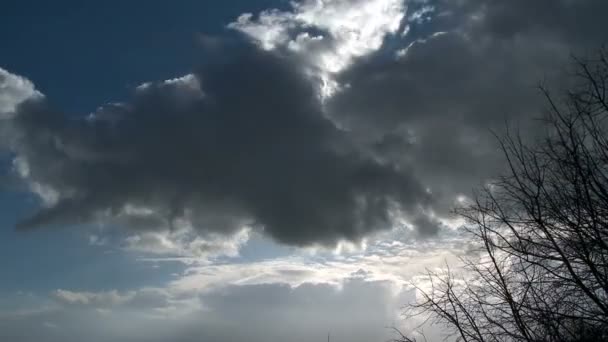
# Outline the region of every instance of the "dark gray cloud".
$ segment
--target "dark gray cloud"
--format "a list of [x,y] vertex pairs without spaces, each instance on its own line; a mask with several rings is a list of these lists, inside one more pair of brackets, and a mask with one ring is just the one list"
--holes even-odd
[[[46,202],[44,208],[20,224],[21,229],[50,225],[87,223],[97,220],[143,229],[192,224],[200,233],[233,233],[245,224],[257,227],[279,241],[293,245],[330,244],[342,239],[356,240],[372,232],[392,227],[392,209],[399,209],[424,233],[434,233],[440,224],[434,214],[445,215],[456,199],[503,168],[490,129],[503,129],[505,121],[524,125],[524,130],[535,132],[531,119],[540,114],[543,104],[534,88],[541,79],[557,80],[571,53],[586,53],[600,46],[608,36],[600,20],[608,5],[602,0],[574,1],[537,1],[439,0],[410,2],[409,34],[404,38],[396,34],[376,54],[366,55],[375,45],[344,33],[336,11],[326,18],[325,30],[342,36],[340,41],[328,39],[320,51],[290,53],[288,47],[264,52],[257,47],[235,43],[229,49],[223,48],[220,37],[213,43],[214,58],[189,77],[141,86],[128,103],[104,106],[86,120],[54,111],[45,99],[39,97],[20,106],[17,115],[3,123],[20,174]],[[316,75],[307,74],[318,60],[305,64],[304,59],[342,56],[331,47],[354,48],[344,57],[348,63],[332,60],[333,66],[320,75],[333,77],[343,86],[333,97],[319,100]],[[286,36],[289,14],[270,11],[265,15],[285,19],[255,26],[255,37],[268,37],[263,30],[277,30]],[[399,18],[401,7],[396,5],[388,18]],[[380,25],[383,34],[397,30],[391,25]]]
[[440,202],[434,207],[443,214],[449,208],[458,194],[467,194],[485,180],[501,172],[503,164],[492,131],[500,134],[507,124],[520,126],[525,135],[533,137],[538,128],[533,120],[542,114],[544,103],[536,87],[543,81],[549,86],[558,88],[564,84],[568,63],[572,54],[588,54],[600,47],[608,38],[600,13],[605,13],[608,5],[605,1],[503,1],[466,0],[462,1],[422,1],[410,10],[418,12],[423,5],[431,9],[428,20],[411,20],[410,34],[404,39],[411,44],[403,50],[394,49],[395,58],[386,58],[386,50],[364,59],[337,77],[345,86],[328,104],[330,115],[347,127],[379,157],[413,168],[414,173]]
[[388,160],[412,167],[426,185],[446,201],[444,210],[452,204],[453,197],[459,193],[469,194],[472,188],[500,170],[500,155],[496,148],[491,131],[501,129],[507,120],[525,122],[539,114],[542,104],[534,87],[542,75],[544,59],[515,61],[504,58],[509,51],[506,47],[499,50],[492,44],[488,46],[478,45],[456,33],[445,33],[410,47],[406,55],[398,61],[363,64],[355,67],[343,75],[343,81],[351,86],[330,100],[329,106],[331,114],[352,129],[377,154]]
[[[473,8],[482,9],[484,14],[479,23],[478,29],[482,32],[486,32],[499,38],[508,39],[523,35],[540,35],[550,39],[561,40],[570,45],[573,51],[582,45],[596,49],[598,42],[604,43],[607,37],[603,15],[608,9],[608,3],[601,0],[584,0],[580,1],[566,0],[543,0],[533,1],[517,0],[506,2],[502,2],[482,0],[470,0],[467,5],[469,11]],[[442,0],[446,4],[450,2]]]
[[87,118],[73,117],[51,110],[47,102],[39,99],[22,104],[14,118],[9,121],[13,149],[24,178],[48,197],[47,206],[19,225],[23,229],[49,225],[87,223],[98,219],[145,229],[152,229],[169,225],[191,224],[202,233],[217,232],[229,234],[246,225],[258,226],[272,237],[284,243],[299,245],[315,243],[331,244],[341,239],[356,240],[373,231],[391,227],[390,209],[399,209],[413,213],[417,206],[429,204],[429,196],[407,169],[399,169],[390,163],[380,163],[359,153],[348,136],[322,115],[320,102],[312,83],[285,58],[248,47],[224,52],[223,60],[205,65],[194,76],[140,86],[129,103],[106,106]]

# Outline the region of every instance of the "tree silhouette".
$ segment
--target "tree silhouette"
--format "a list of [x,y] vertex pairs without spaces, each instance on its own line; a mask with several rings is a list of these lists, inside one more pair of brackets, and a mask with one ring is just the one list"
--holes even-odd
[[[608,74],[608,53],[604,48],[591,58],[574,58],[574,84],[562,96],[556,97],[544,86],[539,87],[548,104],[547,113],[542,119],[545,129],[542,139],[532,144],[526,142],[518,132],[508,131],[506,135],[498,139],[508,167],[504,174],[478,191],[469,204],[455,211],[466,220],[465,229],[470,233],[480,256],[463,258],[464,270],[458,274],[450,268],[441,272],[428,272],[429,287],[416,287],[421,299],[406,309],[409,315],[426,315],[431,322],[443,324],[458,340],[466,341],[608,341],[608,101],[606,97]],[[400,342],[415,340],[402,335]]]

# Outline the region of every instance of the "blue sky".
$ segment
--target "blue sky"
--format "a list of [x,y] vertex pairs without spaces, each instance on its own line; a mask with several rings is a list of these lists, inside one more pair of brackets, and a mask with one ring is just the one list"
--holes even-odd
[[[385,341],[394,326],[411,333],[422,320],[403,320],[402,307],[417,297],[412,285],[425,286],[423,271],[458,264],[458,256],[471,255],[470,243],[462,234],[463,221],[452,215],[450,209],[468,202],[472,189],[498,176],[503,168],[491,130],[500,130],[505,121],[520,123],[527,139],[538,133],[533,119],[542,111],[542,102],[532,88],[540,79],[551,80],[558,89],[571,54],[588,53],[608,39],[601,23],[606,1],[542,1],[542,14],[525,0],[502,5],[490,0],[295,0],[153,1],[8,1],[0,12],[0,163],[3,180],[0,185],[0,341],[237,341],[323,341],[331,330],[332,341]],[[427,337],[443,338],[443,329],[425,324]]]
[[[29,78],[55,102],[67,111],[74,112],[90,111],[106,101],[122,99],[128,95],[129,89],[146,81],[167,79],[187,72],[203,58],[197,42],[199,34],[223,34],[227,31],[225,26],[243,12],[257,12],[267,8],[285,6],[285,1],[269,0],[247,1],[243,0],[211,1],[181,1],[175,4],[157,0],[141,3],[117,1],[100,2],[60,1],[49,2],[33,1],[11,1],[3,9],[0,37],[5,43],[2,55],[3,67]],[[79,96],[73,96],[77,84]]]

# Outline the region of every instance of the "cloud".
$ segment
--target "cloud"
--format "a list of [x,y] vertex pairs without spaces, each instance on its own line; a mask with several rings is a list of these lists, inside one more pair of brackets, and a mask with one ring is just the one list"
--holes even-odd
[[200,262],[204,260],[211,261],[220,257],[229,257],[233,258],[238,256],[240,248],[248,242],[250,234],[250,229],[244,229],[229,237],[219,234],[209,234],[204,238],[198,235],[194,228],[190,227],[186,229],[167,231],[140,232],[130,235],[124,239],[124,248],[126,250],[153,257],[168,258],[194,258]]
[[[607,3],[600,1],[543,1],[531,3],[527,1],[503,2],[470,0],[466,1],[427,1],[422,6],[433,6],[422,14],[421,9],[411,11],[427,18],[421,21],[413,13],[408,16],[409,30],[401,45],[392,49],[388,47],[367,57],[338,75],[336,81],[342,89],[326,101],[327,114],[366,145],[375,157],[411,168],[413,173],[432,193],[438,201],[433,207],[437,215],[444,216],[459,195],[470,193],[472,189],[501,173],[504,165],[492,131],[502,135],[506,123],[519,126],[525,137],[535,137],[539,128],[535,119],[541,116],[545,105],[536,87],[541,82],[558,89],[567,83],[566,70],[571,54],[586,54],[601,46],[608,38],[604,30],[598,29],[601,22],[594,13],[600,13]],[[581,22],[573,17],[577,13],[585,13],[585,24],[568,26],[559,24]]]
[[221,60],[204,66],[193,75],[157,83],[147,83],[137,88],[130,102],[106,105],[86,117],[73,118],[52,109],[44,99],[33,99],[23,104],[14,118],[5,123],[12,134],[12,149],[19,174],[44,201],[44,207],[32,217],[20,223],[21,230],[48,225],[73,225],[98,221],[150,231],[177,230],[191,226],[203,236],[216,233],[230,235],[247,228],[261,230],[278,241],[292,245],[333,244],[341,240],[359,240],[370,232],[392,228],[395,215],[412,214],[433,200],[407,169],[400,169],[389,163],[381,163],[361,153],[348,135],[325,117],[317,94],[308,77],[279,55],[245,45],[230,51]]
[[40,97],[43,95],[35,90],[33,83],[27,79],[10,73],[0,67],[0,120],[9,118],[16,111],[19,104],[32,97]]
[[[41,210],[18,225],[23,229],[52,225],[72,225],[95,222],[139,229],[130,241],[133,248],[161,248],[168,231],[195,230],[205,242],[217,236],[231,236],[246,229],[261,231],[278,241],[296,246],[333,245],[342,241],[360,241],[371,234],[405,224],[416,226],[421,234],[431,235],[438,230],[453,204],[474,187],[500,172],[503,166],[489,130],[502,127],[505,120],[527,123],[541,112],[542,104],[533,89],[538,81],[564,65],[570,53],[595,47],[607,36],[597,28],[597,15],[606,4],[596,1],[543,1],[544,8],[519,0],[507,5],[486,1],[308,0],[293,3],[289,10],[267,10],[257,15],[245,14],[228,26],[243,33],[248,42],[215,40],[212,56],[191,74],[166,81],[141,84],[128,101],[105,105],[86,117],[68,116],[51,107],[26,79],[3,72],[4,107],[15,113],[1,123],[18,174],[43,201]],[[570,29],[556,23],[555,17],[571,21],[573,12],[587,14],[590,22]],[[542,8],[542,16],[531,15]]]
[[[395,232],[385,233],[377,239],[369,242],[365,249],[332,253],[321,251],[310,255],[303,251],[293,255],[258,261],[242,260],[238,263],[209,265],[204,262],[191,264],[171,281],[152,287],[98,291],[60,289],[50,292],[49,298],[34,296],[27,304],[27,308],[16,306],[4,315],[0,311],[0,338],[22,341],[35,340],[35,336],[44,336],[45,341],[81,341],[85,335],[89,341],[119,340],[140,341],[232,341],[246,338],[250,341],[305,341],[325,338],[330,331],[333,340],[364,341],[383,341],[393,336],[390,327],[396,326],[410,331],[419,321],[402,321],[402,306],[414,300],[416,293],[406,284],[426,268],[435,269],[447,261],[453,266],[459,256],[466,252],[466,246],[457,230],[438,239],[407,240],[399,242]],[[46,321],[58,327],[49,332]],[[18,302],[23,306],[27,302],[20,298]],[[430,335],[440,334],[435,328]]]
[[[370,282],[360,279],[352,278],[347,280],[341,290],[326,284],[307,284],[294,288],[279,284],[243,286],[230,286],[216,292],[187,298],[190,304],[197,303],[197,310],[191,310],[183,306],[178,309],[163,310],[154,303],[159,296],[152,294],[152,303],[149,298],[141,308],[134,301],[100,310],[95,306],[76,306],[68,304],[56,311],[35,313],[6,321],[0,321],[0,338],[15,341],[96,341],[120,340],[129,341],[174,341],[191,342],[204,340],[217,342],[241,340],[256,341],[306,341],[327,339],[327,333],[331,332],[332,340],[345,340],[358,342],[387,340],[393,334],[389,328],[398,320],[400,302],[412,300],[412,291],[395,291],[387,282]],[[51,330],[48,323],[57,328]]]
[[[528,122],[541,113],[543,104],[533,87],[544,78],[559,86],[564,82],[560,73],[571,53],[588,53],[608,39],[601,16],[608,10],[606,0],[573,1],[399,0],[303,0],[286,9],[243,15],[228,26],[241,33],[246,42],[201,36],[210,55],[203,65],[184,76],[141,84],[126,101],[103,105],[91,114],[68,115],[53,107],[29,80],[0,69],[0,136],[16,173],[42,201],[40,211],[20,223],[20,228],[97,223],[125,228],[119,246],[140,256],[140,262],[183,261],[185,270],[158,287],[107,290],[90,292],[78,286],[56,290],[36,305],[0,311],[0,340],[93,341],[121,340],[140,341],[297,341],[324,340],[330,330],[334,340],[381,341],[391,336],[386,326],[403,323],[399,308],[415,297],[405,284],[426,268],[436,269],[468,252],[466,242],[453,227],[462,224],[448,216],[449,209],[473,188],[503,170],[490,129],[500,130],[506,121],[521,125],[525,135],[534,137],[538,128]],[[252,260],[238,256],[251,234],[261,234],[274,240],[307,249],[290,249],[291,255]],[[89,243],[106,247],[114,241],[102,230]]]
[[340,0],[328,1],[307,0],[291,4],[291,11],[267,10],[255,16],[250,13],[244,14],[228,26],[245,34],[266,50],[284,50],[296,56],[309,68],[309,72],[320,78],[323,97],[331,96],[337,89],[332,75],[344,70],[354,63],[356,59],[370,54],[380,49],[386,37],[395,34],[401,28],[406,9],[404,0]]
[[284,284],[294,288],[306,284],[327,284],[340,288],[346,279],[356,276],[361,276],[368,281],[388,282],[398,287],[404,286],[412,276],[424,272],[426,268],[439,267],[447,261],[454,262],[466,252],[467,243],[459,230],[444,231],[440,238],[433,239],[413,238],[404,230],[384,233],[374,239],[369,239],[363,247],[356,249],[338,249],[332,252],[321,250],[311,252],[306,250],[286,256],[281,256],[269,259],[212,264],[188,260],[189,263],[181,276],[171,281],[168,285],[174,293],[208,293],[230,286],[242,286],[272,284]]
[[[441,266],[447,259],[452,265],[458,256],[465,252],[465,245],[458,233],[442,239],[399,242],[392,233],[369,243],[366,249],[338,254],[326,253],[280,257],[273,260],[245,261],[240,264],[225,264],[219,265],[193,264],[175,279],[157,287],[147,287],[124,290],[90,291],[58,289],[50,294],[52,309],[35,310],[37,304],[48,308],[44,296],[30,303],[31,310],[12,310],[8,315],[0,316],[0,337],[17,341],[35,340],[35,336],[44,336],[45,341],[80,341],[85,336],[91,341],[117,340],[142,341],[233,341],[245,338],[249,341],[306,341],[326,338],[329,331],[334,341],[382,341],[393,337],[390,327],[395,326],[409,331],[417,326],[418,321],[402,321],[402,306],[414,300],[415,292],[405,283],[426,268],[434,269]],[[439,330],[433,329],[428,337],[440,336]],[[47,326],[47,321],[58,327],[50,332]]]
[[128,294],[124,295],[120,294],[116,291],[112,291],[96,293],[92,292],[75,292],[61,289],[54,292],[54,297],[63,303],[70,305],[80,305],[111,306],[120,304],[129,301],[133,294]]
[[142,288],[142,289],[120,292],[116,290],[101,292],[74,291],[59,289],[52,293],[53,298],[61,304],[69,307],[90,308],[100,310],[122,308],[127,308],[130,310],[141,310],[143,311],[157,309],[164,309],[171,306],[174,300],[166,290],[159,288]]
[[334,73],[342,70],[353,63],[354,58],[364,56],[376,51],[381,47],[387,35],[396,33],[401,26],[406,7],[403,0],[342,0],[326,1],[307,0],[299,2],[292,2],[292,11],[266,10],[255,17],[249,13],[241,15],[235,22],[231,23],[229,27],[243,32],[267,50],[272,50],[280,47],[287,48],[295,52],[301,52],[322,43],[322,49],[316,50],[309,56],[321,70]]
[[351,277],[340,290],[328,285],[305,284],[295,288],[282,285],[260,285],[228,287],[210,296],[203,296],[202,300],[210,310],[207,323],[213,332],[219,330],[225,337],[221,340],[242,337],[252,341],[280,341],[284,340],[297,341],[324,340],[329,332],[335,341],[382,341],[391,337],[392,332],[388,327],[394,325],[399,313],[399,302],[405,301],[410,293],[395,292],[389,284],[384,282],[369,282]]

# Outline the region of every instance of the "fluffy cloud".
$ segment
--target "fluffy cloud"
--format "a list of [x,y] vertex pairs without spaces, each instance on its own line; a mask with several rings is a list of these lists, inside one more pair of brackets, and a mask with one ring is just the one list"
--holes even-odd
[[[2,109],[14,113],[2,122],[3,136],[15,157],[14,168],[43,201],[43,209],[19,225],[22,229],[40,226],[100,222],[140,229],[130,241],[133,248],[184,248],[164,244],[167,231],[195,230],[202,238],[202,251],[210,247],[203,242],[247,230],[262,231],[278,241],[293,245],[332,245],[343,240],[358,241],[375,232],[400,225],[415,226],[427,236],[437,232],[452,205],[475,186],[500,171],[501,163],[489,130],[501,127],[505,120],[526,123],[540,112],[542,105],[532,88],[538,81],[564,65],[570,53],[589,50],[607,38],[597,16],[607,5],[601,1],[542,1],[536,5],[523,1],[503,3],[480,0],[454,1],[343,0],[323,1],[307,0],[293,3],[288,11],[268,10],[257,15],[245,14],[230,25],[254,43],[216,41],[212,59],[188,76],[140,85],[129,101],[103,106],[90,116],[70,117],[50,107],[28,80],[2,72]],[[570,28],[560,22],[574,22],[573,13],[584,13],[589,20]]]
[[248,227],[259,230],[282,242],[295,245],[332,244],[340,240],[357,240],[374,231],[391,228],[395,217],[405,214],[416,215],[418,208],[429,205],[431,197],[406,169],[372,159],[361,153],[348,135],[325,117],[317,94],[309,78],[280,56],[247,46],[227,51],[230,57],[203,67],[195,75],[139,86],[130,102],[105,106],[85,118],[72,118],[51,109],[43,99],[34,99],[22,105],[15,117],[7,122],[19,173],[43,199],[45,207],[19,225],[23,229],[46,225],[75,224],[99,221],[148,230],[181,229],[191,226],[203,235],[216,234],[230,235]]
[[321,81],[322,97],[331,96],[338,88],[332,76],[350,66],[356,59],[370,54],[380,49],[387,35],[395,34],[401,28],[406,8],[404,0],[340,0],[328,1],[307,0],[300,2],[292,2],[292,11],[266,10],[255,17],[249,13],[242,15],[228,26],[246,34],[266,50],[284,50],[298,57],[305,66],[312,69],[307,71],[318,77]]
[[[401,0],[374,0],[370,1],[352,0],[319,1],[315,0],[307,0],[292,3],[292,11],[269,10],[260,13],[255,20],[250,13],[241,15],[238,20],[228,26],[246,34],[258,42],[264,49],[271,50],[281,47],[286,48],[298,53],[304,53],[312,48],[313,55],[308,55],[313,59],[313,63],[323,71],[335,73],[341,71],[352,63],[354,58],[364,56],[378,50],[383,43],[386,35],[396,33],[401,26],[401,22],[405,14],[405,3]],[[315,45],[321,49],[314,49]]]
[[[341,73],[336,79],[343,89],[326,102],[328,115],[363,141],[377,158],[409,166],[421,182],[429,187],[438,201],[433,208],[441,216],[454,204],[454,199],[503,171],[503,161],[497,149],[492,131],[501,135],[506,123],[518,126],[524,136],[534,137],[538,129],[534,120],[542,115],[544,104],[536,87],[541,81],[558,91],[566,82],[564,76],[571,54],[587,54],[600,47],[608,38],[596,14],[606,10],[607,4],[602,1],[515,1],[504,2],[471,0],[467,1],[428,1],[408,18],[409,32],[400,47],[374,54]],[[581,26],[575,17],[582,13],[588,19]],[[386,58],[391,52],[394,58]]]
[[15,112],[19,104],[30,98],[43,96],[42,94],[35,90],[33,83],[27,79],[10,73],[0,67],[0,120],[8,118]]

